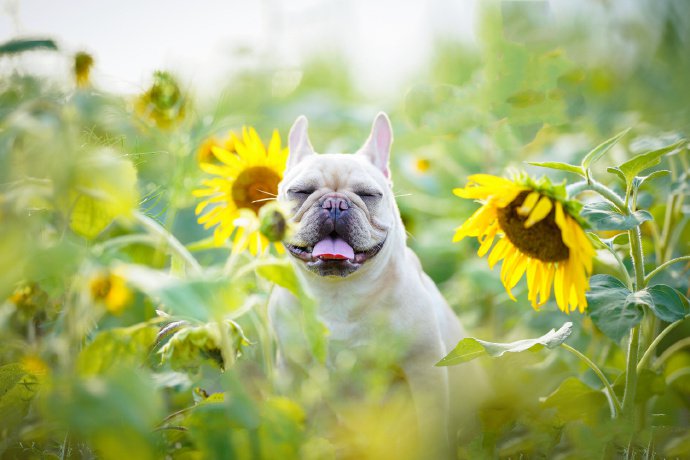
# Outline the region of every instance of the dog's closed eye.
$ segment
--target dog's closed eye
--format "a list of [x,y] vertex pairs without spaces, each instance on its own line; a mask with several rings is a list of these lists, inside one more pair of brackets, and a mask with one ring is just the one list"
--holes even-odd
[[363,199],[377,199],[382,197],[382,193],[379,192],[374,190],[360,190],[353,192],[358,196]]
[[315,190],[314,189],[310,189],[304,188],[306,189],[291,189],[287,191],[288,196],[291,196],[296,198],[300,198],[304,199],[312,194]]

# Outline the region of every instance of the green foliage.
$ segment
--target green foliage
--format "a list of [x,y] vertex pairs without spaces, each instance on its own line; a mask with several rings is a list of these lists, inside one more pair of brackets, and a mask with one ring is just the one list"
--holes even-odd
[[626,129],[613,137],[603,142],[586,154],[581,163],[582,170],[586,172],[586,177],[589,177],[589,168],[596,162],[614,146],[618,143],[621,138],[628,133],[630,129]]
[[57,51],[58,48],[54,40],[48,39],[12,39],[0,45],[0,55],[8,55],[21,53],[36,50],[48,50]]
[[535,166],[556,170],[568,172],[576,174],[580,176],[585,177],[582,167],[573,165],[567,163],[559,162],[528,162],[528,164]]
[[587,294],[588,310],[593,321],[600,330],[610,338],[617,342],[633,327],[640,323],[643,317],[643,306],[649,297],[642,299],[635,293],[631,293],[629,289],[618,279],[609,275],[594,275],[590,280],[590,290]]
[[604,418],[607,412],[607,399],[601,391],[595,390],[590,387],[575,377],[570,377],[562,382],[560,386],[552,393],[544,399],[542,404],[546,408],[552,408],[556,409],[557,416],[561,423],[577,421],[582,421],[589,425],[595,425]]
[[18,423],[25,417],[29,410],[31,401],[39,390],[40,384],[37,376],[30,373],[20,363],[13,363],[4,365],[0,367],[0,430],[9,430],[16,431],[19,427]]
[[79,354],[77,360],[77,368],[79,373],[85,376],[97,375],[105,373],[114,367],[121,366],[135,367],[145,364],[146,360],[155,337],[157,329],[153,325],[142,323],[129,327],[108,329],[97,334],[93,341],[84,347]]
[[662,157],[683,147],[688,143],[684,140],[680,140],[673,144],[659,149],[637,155],[615,168],[608,168],[609,171],[617,173],[619,177],[623,178],[627,188],[630,189],[636,176],[641,172],[660,164]]
[[449,354],[436,364],[438,366],[447,366],[454,365],[470,361],[478,357],[483,356],[499,357],[507,353],[517,353],[525,351],[536,351],[543,348],[554,348],[565,342],[572,332],[573,323],[569,322],[557,330],[553,329],[543,336],[533,339],[526,339],[508,343],[494,343],[472,338],[468,338],[462,339],[454,349]]
[[648,304],[649,307],[660,320],[672,323],[683,319],[689,312],[689,303],[687,298],[681,293],[669,286],[661,284],[646,288],[646,291],[652,299]]
[[604,201],[597,201],[599,202],[589,203],[584,206],[581,212],[581,216],[590,224],[593,229],[598,231],[629,230],[635,228],[644,222],[653,219],[652,215],[646,210],[640,210],[626,214],[621,213],[612,203]]
[[101,231],[117,217],[129,217],[137,206],[138,200],[136,170],[132,162],[107,147],[96,151],[79,164],[74,176],[73,191],[69,197],[69,220],[72,230],[76,233],[91,239],[96,237]]
[[110,370],[107,374],[79,379],[57,379],[44,401],[44,415],[47,419],[68,429],[76,436],[88,441],[102,458],[115,459],[131,456],[142,459],[156,458],[153,428],[162,415],[163,408],[161,395],[157,393],[150,379],[143,373],[133,368],[117,367]]

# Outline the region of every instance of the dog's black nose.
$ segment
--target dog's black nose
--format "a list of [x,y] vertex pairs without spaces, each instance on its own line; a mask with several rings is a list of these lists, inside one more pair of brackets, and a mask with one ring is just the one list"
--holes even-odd
[[349,204],[347,199],[343,197],[339,196],[327,196],[321,204],[322,208],[328,211],[332,219],[337,220],[343,212],[349,209]]

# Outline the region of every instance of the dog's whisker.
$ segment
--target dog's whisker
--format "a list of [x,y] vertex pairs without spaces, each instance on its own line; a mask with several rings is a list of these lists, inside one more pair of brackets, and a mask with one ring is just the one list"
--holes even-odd
[[400,197],[411,196],[414,194],[410,193],[404,193],[400,194],[394,195],[395,198]]
[[270,192],[258,189],[256,190],[258,191],[265,194],[273,197],[277,197],[277,195]]
[[270,198],[268,198],[253,200],[252,203],[262,202],[269,201],[273,201],[276,199],[272,197]]

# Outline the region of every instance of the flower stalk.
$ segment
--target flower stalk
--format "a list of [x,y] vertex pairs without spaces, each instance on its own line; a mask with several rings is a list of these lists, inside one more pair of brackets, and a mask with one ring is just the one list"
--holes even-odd
[[175,238],[172,234],[151,218],[139,212],[135,212],[134,214],[135,220],[150,233],[160,238],[166,243],[169,250],[181,259],[185,264],[195,274],[199,275],[202,271],[201,267],[197,260],[193,257],[180,241]]
[[589,367],[597,376],[603,384],[606,389],[604,393],[608,399],[612,418],[617,418],[622,411],[622,407],[610,383],[599,367],[585,355],[576,349],[563,342],[560,346],[576,356]]

